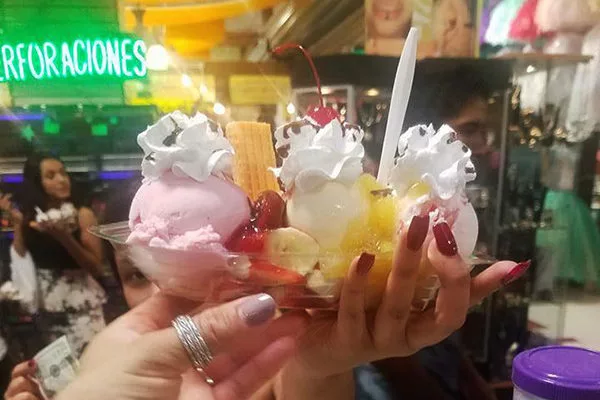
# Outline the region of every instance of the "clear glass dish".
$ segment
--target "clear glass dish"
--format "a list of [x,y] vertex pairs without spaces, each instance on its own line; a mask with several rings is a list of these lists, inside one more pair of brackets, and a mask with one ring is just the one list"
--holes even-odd
[[[349,263],[356,255],[337,253],[310,254],[306,253],[283,252],[276,254],[259,254],[216,251],[212,248],[188,250],[177,250],[126,243],[131,231],[126,221],[89,228],[91,233],[110,242],[117,252],[127,252],[127,256],[146,277],[152,281],[165,293],[194,300],[218,304],[251,294],[267,293],[274,297],[280,307],[290,309],[313,309],[336,310],[341,281]],[[391,252],[376,254],[376,263],[371,272],[368,293],[368,304],[376,305],[384,289],[392,258]],[[435,275],[420,277],[413,306],[417,309],[424,309],[436,295],[439,283]],[[290,262],[296,262],[300,260],[315,260],[315,269],[305,277],[283,267]],[[473,257],[468,262],[472,265],[490,264],[495,261],[488,257]]]

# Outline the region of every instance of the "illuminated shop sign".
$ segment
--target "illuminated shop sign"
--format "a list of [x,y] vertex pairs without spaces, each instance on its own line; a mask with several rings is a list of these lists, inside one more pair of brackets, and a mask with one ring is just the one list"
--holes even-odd
[[53,79],[68,79],[82,77],[114,77],[124,79],[132,79],[144,77],[147,73],[145,61],[146,45],[142,40],[129,37],[107,38],[80,37],[69,41],[37,41],[4,43],[0,44],[0,82],[14,82]]

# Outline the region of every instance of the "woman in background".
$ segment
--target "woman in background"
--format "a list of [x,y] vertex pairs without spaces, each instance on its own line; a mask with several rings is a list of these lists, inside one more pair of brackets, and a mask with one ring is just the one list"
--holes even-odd
[[[97,332],[101,331],[105,325],[102,307],[105,301],[105,293],[98,283],[93,279],[102,276],[103,267],[102,242],[86,230],[97,223],[96,218],[90,208],[71,206],[71,181],[63,163],[56,157],[48,155],[32,155],[26,162],[24,168],[24,189],[19,210],[12,202],[9,195],[0,197],[0,207],[11,214],[15,228],[12,250],[13,257],[25,257],[30,254],[36,270],[38,292],[37,300],[49,343],[65,334],[77,356]],[[37,223],[36,217],[40,211],[51,217]]]

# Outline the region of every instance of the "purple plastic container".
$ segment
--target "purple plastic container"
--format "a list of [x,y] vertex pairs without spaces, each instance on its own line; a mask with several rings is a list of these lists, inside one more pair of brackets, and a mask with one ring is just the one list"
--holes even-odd
[[515,387],[513,400],[600,400],[600,353],[582,348],[563,346],[549,346],[538,348],[523,352],[516,357],[513,364],[512,380]]

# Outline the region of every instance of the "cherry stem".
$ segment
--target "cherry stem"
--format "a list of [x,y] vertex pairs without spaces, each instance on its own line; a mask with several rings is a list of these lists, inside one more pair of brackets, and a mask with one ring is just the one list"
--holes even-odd
[[284,44],[277,47],[272,51],[275,55],[279,55],[288,50],[296,49],[301,51],[308,62],[312,71],[317,87],[321,107],[325,107],[325,102],[323,97],[320,78],[316,68],[312,57],[308,50],[305,49],[302,45],[293,43]]

